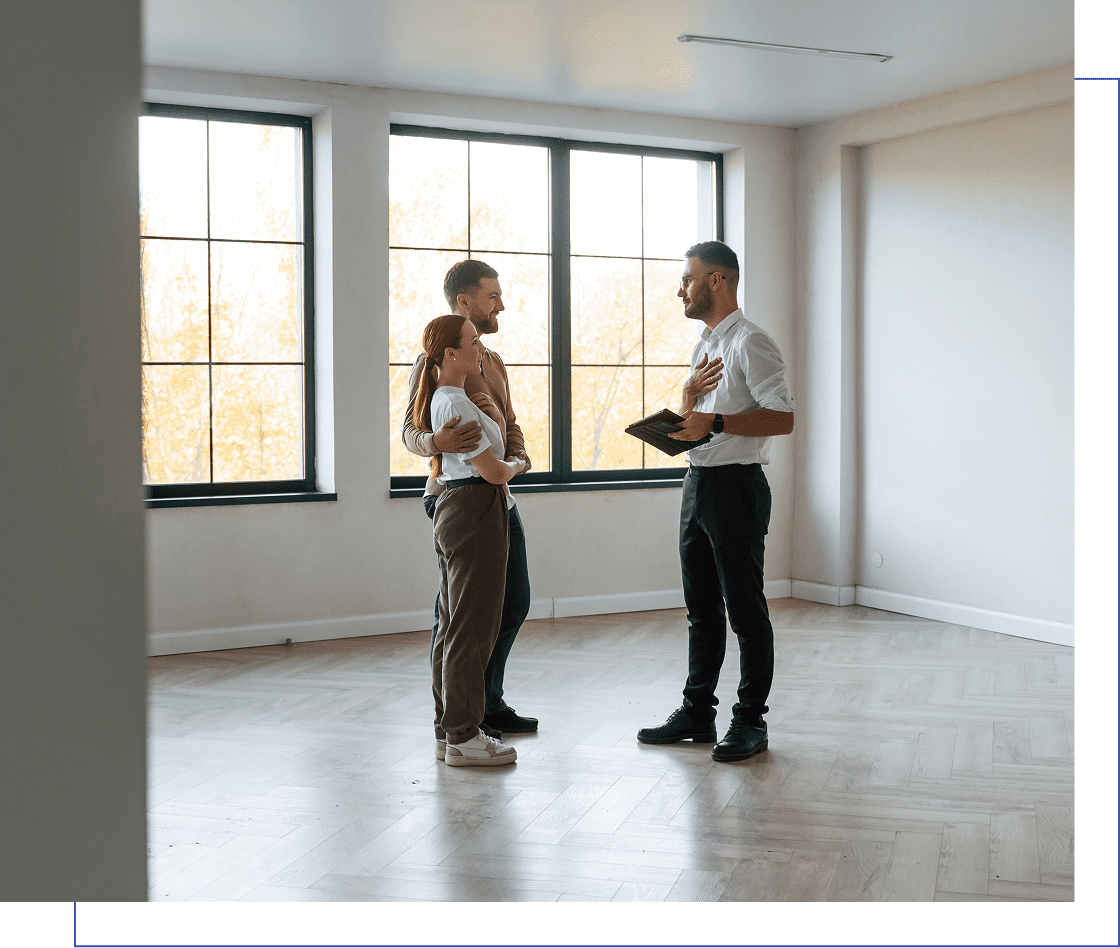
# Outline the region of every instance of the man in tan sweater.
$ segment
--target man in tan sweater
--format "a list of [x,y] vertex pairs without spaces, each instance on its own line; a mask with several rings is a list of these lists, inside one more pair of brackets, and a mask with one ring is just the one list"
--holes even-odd
[[[538,719],[519,715],[504,701],[504,672],[510,650],[530,607],[530,592],[524,532],[517,505],[512,500],[509,512],[509,549],[502,616],[498,638],[485,671],[486,706],[483,727],[489,734],[536,732]],[[481,261],[472,259],[458,262],[445,275],[444,293],[452,312],[470,318],[480,336],[499,331],[498,315],[504,310],[497,271]],[[505,431],[505,460],[528,459],[523,436],[512,405],[506,368],[498,353],[486,347],[482,360],[482,375],[465,380],[465,393]],[[413,425],[413,409],[425,360],[422,352],[415,362],[410,376],[409,401],[402,430],[402,440],[410,453],[429,458],[444,452],[467,452],[477,444],[481,433],[476,422],[454,427],[461,419],[455,418],[433,433],[421,431]],[[429,474],[423,500],[426,513],[431,518],[443,486]],[[437,597],[435,616],[436,628],[441,622]],[[439,562],[441,573],[446,564]]]

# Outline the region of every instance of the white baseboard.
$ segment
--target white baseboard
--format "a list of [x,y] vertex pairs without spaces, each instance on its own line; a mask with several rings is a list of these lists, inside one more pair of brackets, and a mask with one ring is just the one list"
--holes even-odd
[[[285,644],[286,640],[301,642],[427,630],[433,626],[432,610],[422,610],[298,622],[173,632],[150,633],[148,637],[148,654],[154,656]],[[532,599],[527,619],[581,616],[683,607],[683,590],[661,590],[649,592],[582,597]]]
[[553,615],[557,618],[677,608],[684,606],[683,590],[678,589],[594,596],[555,598],[554,604]]
[[[1070,647],[1075,645],[1072,625],[859,586],[840,587],[800,580],[772,580],[765,583],[766,599],[794,598],[836,606],[857,604],[892,612],[957,624]],[[151,633],[148,638],[148,654],[161,655],[284,644],[287,639],[300,642],[428,630],[433,619],[430,609],[341,618],[178,632]],[[555,618],[679,608],[685,605],[681,588],[609,595],[533,599],[527,619]]]
[[951,623],[1069,647],[1074,647],[1074,625],[1001,612],[859,586],[856,589],[856,603],[878,609]]
[[365,636],[431,629],[433,621],[433,611],[426,610],[297,622],[178,632],[150,633],[148,637],[148,655],[162,655],[284,644],[286,639],[298,642]]
[[[287,639],[300,642],[428,630],[432,627],[433,615],[431,609],[330,619],[177,632],[150,633],[148,637],[148,654],[153,656],[284,644]],[[527,619],[555,618],[679,608],[684,606],[683,589],[670,589],[610,595],[532,599]],[[789,580],[766,582],[765,594],[768,599],[789,598],[791,594]]]
[[800,580],[791,580],[793,598],[837,606],[857,604],[896,613],[947,622],[1034,640],[1073,647],[1074,643],[1074,625],[1028,617],[859,586],[840,587]]
[[[570,617],[679,608],[685,607],[683,589],[665,590],[583,597],[568,597],[538,601],[542,603],[552,602],[552,617]],[[790,598],[791,592],[789,580],[767,581],[764,585],[764,594],[767,599]],[[538,616],[531,610],[528,618],[546,617],[544,613]]]
[[855,604],[857,600],[856,592],[857,586],[846,586],[840,587],[800,580],[791,580],[791,594],[794,598],[836,606],[843,606]]
[[527,620],[550,618],[554,617],[554,599],[531,599],[529,612],[526,617]]
[[764,595],[766,599],[778,599],[791,598],[793,594],[791,580],[773,580],[764,582]]

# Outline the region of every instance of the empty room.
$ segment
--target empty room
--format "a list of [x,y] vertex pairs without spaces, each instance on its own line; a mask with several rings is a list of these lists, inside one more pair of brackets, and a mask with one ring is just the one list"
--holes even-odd
[[745,0],[741,2],[119,0],[14,13],[12,73],[22,84],[11,127],[34,127],[34,148],[10,151],[4,264],[20,331],[4,335],[12,486],[4,503],[7,743],[2,890],[7,901],[162,902],[1074,902],[1074,619],[1074,5],[1072,0]]

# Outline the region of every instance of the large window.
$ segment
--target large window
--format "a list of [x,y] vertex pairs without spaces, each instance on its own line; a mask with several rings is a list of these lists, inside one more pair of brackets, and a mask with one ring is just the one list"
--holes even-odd
[[310,118],[149,104],[140,120],[143,477],[150,506],[330,498],[315,492]]
[[663,407],[677,408],[697,332],[695,323],[685,319],[677,292],[685,251],[693,242],[721,237],[721,156],[714,154],[394,126],[390,137],[389,304],[391,484],[394,493],[412,493],[422,486],[427,462],[408,453],[400,439],[411,371],[427,321],[448,310],[442,294],[443,275],[453,262],[468,257],[483,259],[498,271],[506,310],[500,317],[500,332],[483,338],[507,363],[513,402],[535,468],[515,482],[524,489],[644,486],[681,478],[685,457],[670,458],[624,433],[625,425]]

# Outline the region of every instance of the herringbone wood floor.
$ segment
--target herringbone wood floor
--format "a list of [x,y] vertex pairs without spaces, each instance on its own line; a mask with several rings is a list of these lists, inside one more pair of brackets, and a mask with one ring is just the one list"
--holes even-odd
[[[716,764],[707,745],[642,746],[633,734],[678,706],[685,668],[684,610],[534,621],[524,626],[507,667],[507,698],[516,709],[541,718],[540,734],[510,737],[519,753],[517,765],[490,769],[452,769],[434,759],[427,632],[151,658],[150,779],[150,875],[152,900],[372,901],[555,900],[809,901],[1064,900],[1073,899],[1073,653],[1067,648],[854,606],[838,608],[780,599],[772,603],[778,661],[768,717],[771,750],[747,762]],[[721,684],[718,727],[725,728],[738,674],[733,637]]]

